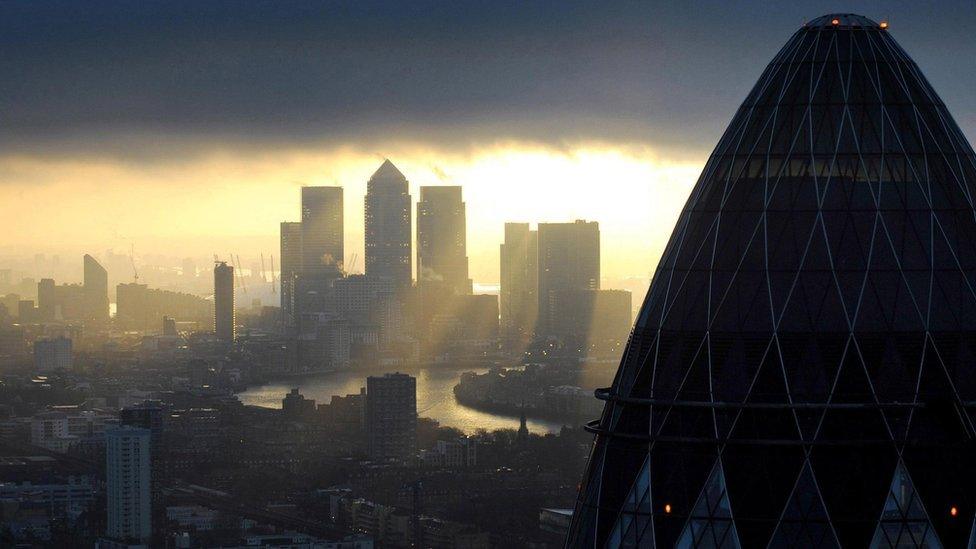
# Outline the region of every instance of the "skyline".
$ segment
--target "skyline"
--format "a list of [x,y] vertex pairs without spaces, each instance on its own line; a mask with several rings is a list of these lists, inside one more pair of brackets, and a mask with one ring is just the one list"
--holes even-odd
[[[503,238],[503,222],[597,220],[605,236],[604,270],[608,277],[646,277],[655,267],[667,237],[721,127],[745,95],[757,72],[792,28],[829,8],[829,2],[763,9],[755,2],[735,8],[706,1],[691,25],[678,25],[688,14],[677,7],[622,3],[607,11],[577,2],[554,14],[536,4],[491,9],[479,3],[460,9],[369,4],[344,11],[328,4],[311,14],[294,4],[279,4],[270,15],[253,6],[235,18],[216,8],[152,4],[123,8],[111,2],[93,3],[86,12],[44,2],[0,7],[3,44],[14,53],[0,65],[0,74],[21,74],[0,88],[0,103],[10,120],[0,132],[0,183],[8,200],[0,201],[0,218],[6,219],[0,257],[45,253],[128,252],[200,257],[233,252],[246,257],[274,251],[278,221],[297,218],[296,199],[300,185],[343,185],[346,195],[345,218],[360,219],[366,180],[383,158],[391,158],[410,180],[414,203],[421,185],[462,185],[466,193],[471,277],[479,283],[497,282],[497,247]],[[976,8],[963,4],[937,13],[908,3],[855,2],[849,9],[891,21],[891,30],[924,66],[968,136],[976,134],[976,108],[968,76],[976,48],[966,37],[976,19]],[[349,223],[346,236],[346,261],[362,251],[362,227]],[[275,83],[275,71],[287,70],[297,79],[292,87]],[[393,33],[352,36],[370,24]],[[166,14],[170,23],[150,30],[144,22]],[[258,32],[247,48],[234,48],[244,32]],[[116,60],[133,71],[124,75],[110,67]],[[753,25],[777,29],[768,33],[748,33]],[[349,94],[353,80],[369,93]],[[319,36],[336,27],[347,29],[327,39]],[[110,33],[122,24],[134,25],[129,32]],[[87,54],[86,70],[72,62]],[[944,56],[947,43],[958,55]],[[469,57],[481,63],[456,63]]]
[[251,1],[0,0],[0,263],[0,547],[294,547],[438,549],[633,547],[976,547],[976,151],[975,0],[810,2],[466,0]]

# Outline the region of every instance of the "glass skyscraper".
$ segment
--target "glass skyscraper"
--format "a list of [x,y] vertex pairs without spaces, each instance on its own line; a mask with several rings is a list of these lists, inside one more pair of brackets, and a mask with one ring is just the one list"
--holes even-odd
[[365,199],[365,275],[391,279],[398,290],[410,288],[412,281],[411,248],[411,202],[408,180],[389,160],[385,160],[367,182],[367,191]]
[[587,426],[596,436],[567,543],[573,547],[962,547],[973,545],[976,508],[976,374],[976,160],[972,148],[925,77],[882,24],[848,13],[815,18],[797,31],[763,72],[714,150],[681,215],[659,265],[612,386],[596,392],[606,403],[602,417]]

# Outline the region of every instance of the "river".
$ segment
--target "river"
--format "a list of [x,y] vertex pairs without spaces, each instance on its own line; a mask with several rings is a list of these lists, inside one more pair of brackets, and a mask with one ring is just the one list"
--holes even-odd
[[[506,428],[518,429],[519,417],[485,412],[459,404],[454,398],[453,389],[463,371],[486,372],[487,368],[458,370],[425,367],[407,372],[417,377],[417,410],[419,416],[432,418],[444,426],[453,427],[470,434],[479,429],[492,430]],[[298,387],[305,398],[314,399],[317,404],[328,403],[333,395],[342,395],[358,393],[361,387],[365,386],[365,378],[370,375],[383,375],[379,372],[341,371],[307,376],[253,386],[238,394],[239,399],[246,405],[280,408],[282,399],[292,388]],[[560,422],[527,418],[527,428],[534,433],[558,432],[562,426]]]

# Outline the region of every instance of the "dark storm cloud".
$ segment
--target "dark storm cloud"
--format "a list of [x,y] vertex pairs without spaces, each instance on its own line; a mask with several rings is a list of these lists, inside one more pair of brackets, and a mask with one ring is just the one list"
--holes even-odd
[[[803,2],[791,7],[768,2],[566,2],[288,2],[78,2],[1,2],[0,9],[0,145],[8,150],[39,151],[68,148],[120,150],[134,143],[267,143],[415,141],[452,146],[511,139],[561,143],[585,140],[664,144],[677,148],[708,149],[767,61],[802,21],[831,10],[830,3]],[[975,11],[970,2],[925,4],[859,3],[853,7],[874,18],[892,17],[892,31],[926,71],[968,132],[976,125],[976,101],[971,94],[976,46],[970,36]]]

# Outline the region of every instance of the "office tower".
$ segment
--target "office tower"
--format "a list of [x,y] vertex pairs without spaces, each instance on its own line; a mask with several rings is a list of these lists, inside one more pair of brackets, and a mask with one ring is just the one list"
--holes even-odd
[[[678,221],[658,267],[612,387],[596,392],[607,404],[602,417],[587,427],[597,434],[566,546],[885,547],[972,547],[976,509],[976,446],[972,445],[976,378],[974,366],[976,211],[971,195],[976,178],[976,154],[936,92],[884,25],[850,13],[817,17],[796,31],[759,78],[713,151]],[[767,34],[761,24],[749,32]]]
[[302,224],[298,222],[281,222],[280,227],[280,292],[282,319],[286,332],[293,330],[297,325],[298,320],[296,314],[296,289],[297,279],[301,272],[302,260]]
[[365,202],[365,275],[388,278],[393,281],[398,291],[410,287],[412,282],[411,265],[411,201],[408,182],[404,176],[389,160],[385,160],[368,181]]
[[466,227],[465,204],[462,200],[461,186],[425,186],[420,188],[420,200],[417,205],[417,273],[418,284],[432,281],[441,282],[458,294],[472,294],[472,282],[468,275],[468,259],[466,255]]
[[216,338],[220,341],[227,343],[232,343],[236,337],[234,279],[234,268],[223,262],[218,262],[214,269],[214,325]]
[[83,259],[84,267],[84,292],[86,304],[86,320],[98,322],[108,322],[109,316],[108,281],[107,272],[93,256],[85,254]]
[[380,278],[364,275],[351,275],[335,282],[333,291],[332,308],[335,312],[353,323],[363,324],[374,322],[382,301],[392,295],[395,289],[392,280],[385,278]]
[[301,272],[302,276],[314,278],[335,278],[341,276],[343,267],[344,247],[343,218],[343,189],[339,187],[301,187]]
[[108,519],[107,526],[107,536],[114,540],[126,542],[147,542],[151,536],[151,430],[130,426],[123,426],[105,431],[106,449],[106,488]]
[[53,321],[57,313],[57,301],[55,280],[48,278],[44,278],[39,281],[37,286],[38,308],[38,316],[41,321]]
[[381,376],[371,376],[367,378],[366,397],[366,425],[369,456],[373,459],[397,458],[405,459],[414,455],[416,451],[416,379],[406,374],[394,373]]
[[40,339],[34,342],[34,361],[35,371],[40,372],[50,372],[60,370],[66,371],[72,368],[73,360],[72,339],[64,337],[58,337],[50,339]]
[[527,340],[535,333],[539,307],[538,288],[538,232],[529,229],[529,223],[505,223],[504,243],[500,245],[500,284],[499,303],[502,334],[510,340]]
[[600,235],[598,223],[579,220],[572,223],[538,223],[538,291],[539,331],[544,334],[551,334],[555,319],[554,301],[556,292],[579,290],[596,290],[600,288]]

